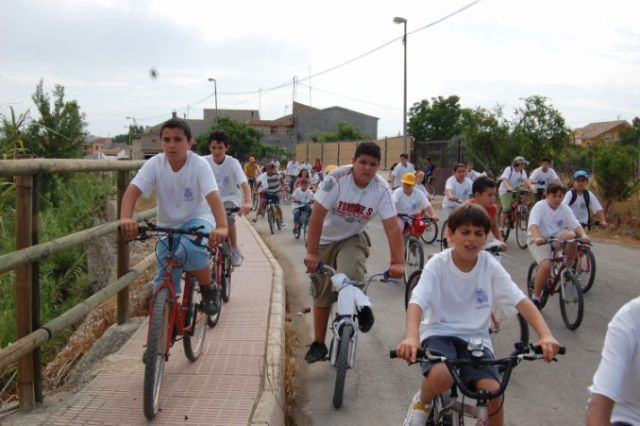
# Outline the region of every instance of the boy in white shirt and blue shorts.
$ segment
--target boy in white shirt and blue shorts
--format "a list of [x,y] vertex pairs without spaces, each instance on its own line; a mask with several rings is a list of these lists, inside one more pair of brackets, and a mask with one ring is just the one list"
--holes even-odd
[[[470,339],[481,337],[485,358],[494,358],[489,332],[492,310],[498,305],[506,312],[513,314],[519,312],[535,330],[539,338],[535,344],[542,347],[545,361],[550,362],[559,349],[559,345],[539,312],[512,280],[507,271],[484,249],[490,228],[490,219],[482,208],[473,204],[466,204],[452,211],[448,218],[447,237],[453,243],[451,248],[438,253],[427,262],[417,285],[413,291],[406,313],[406,338],[397,347],[398,357],[415,363],[419,347],[440,351],[449,359],[470,358],[467,346]],[[445,365],[425,363],[422,367],[423,377],[420,390],[416,393],[405,418],[404,425],[424,425],[429,415],[433,398],[453,386],[453,379]],[[492,392],[499,388],[499,375],[495,367],[462,369],[461,375],[466,384]],[[489,401],[490,425],[503,425],[502,397]]]
[[[208,244],[212,246],[223,242],[227,236],[227,223],[225,211],[212,170],[204,159],[191,151],[193,141],[189,127],[183,120],[175,118],[164,123],[160,131],[163,152],[146,161],[127,188],[123,197],[120,217],[122,234],[128,238],[135,238],[138,234],[138,226],[133,217],[135,205],[141,194],[148,198],[155,190],[157,196],[157,224],[162,227],[188,229],[193,227],[202,226],[201,232],[209,233]],[[180,293],[181,274],[183,269],[192,272],[203,291],[203,307],[207,315],[215,315],[219,312],[220,295],[212,281],[208,253],[205,248],[190,243],[178,244],[175,257],[179,259],[185,258],[182,251],[186,252],[186,262],[181,268],[173,268],[172,273],[176,292]],[[161,282],[164,266],[158,261],[154,286]],[[163,260],[167,247],[161,242],[158,246],[158,258]],[[193,238],[188,236],[180,236],[187,239]]]

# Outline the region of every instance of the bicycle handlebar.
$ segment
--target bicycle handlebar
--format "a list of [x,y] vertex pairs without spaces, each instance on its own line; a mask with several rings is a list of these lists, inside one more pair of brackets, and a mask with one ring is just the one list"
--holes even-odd
[[[510,356],[499,359],[482,359],[478,358],[468,359],[449,359],[442,355],[428,350],[418,349],[417,362],[428,362],[433,364],[444,363],[447,367],[456,385],[465,396],[478,400],[481,399],[488,400],[496,398],[504,393],[508,385],[513,368],[524,360],[532,361],[542,358],[542,347],[532,345],[526,347],[516,344],[516,349]],[[498,390],[491,392],[481,389],[472,392],[465,384],[455,367],[471,366],[473,367],[488,366],[495,366],[504,367],[503,377]],[[567,349],[561,345],[557,355],[564,355]],[[391,359],[397,358],[396,350],[390,350],[389,354]],[[553,360],[558,361],[554,356]]]
[[[372,281],[382,277],[381,281],[393,284],[400,284],[396,279],[390,277],[388,269],[383,272],[377,273],[370,276],[363,281],[354,281],[347,277],[348,282],[353,285],[359,287],[367,287]],[[332,267],[323,263],[319,263],[317,268],[314,273],[318,275],[327,275],[331,276],[339,273]]]
[[577,243],[580,245],[592,245],[590,241],[588,242],[583,241],[581,238],[577,237],[572,238],[567,240],[562,240],[557,238],[551,237],[552,238],[548,238],[540,245],[543,245],[557,243],[563,246],[570,243]]
[[396,215],[401,219],[420,219],[424,221],[425,222],[429,222],[433,223],[437,220],[430,216],[417,216],[400,213]]

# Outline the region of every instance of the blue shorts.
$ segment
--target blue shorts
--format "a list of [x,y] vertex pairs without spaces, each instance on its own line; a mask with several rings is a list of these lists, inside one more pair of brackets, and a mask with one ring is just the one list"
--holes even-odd
[[[439,352],[446,357],[452,359],[469,359],[473,358],[467,348],[467,342],[459,338],[451,336],[430,336],[422,342],[422,350],[427,348],[431,351],[435,351]],[[463,366],[461,370],[460,376],[465,385],[471,389],[475,389],[475,382],[480,379],[493,379],[500,383],[500,375],[497,370],[496,366],[483,366],[476,368],[469,366]],[[421,362],[421,370],[423,375],[427,376],[431,368],[439,364],[434,364],[427,362]],[[489,348],[483,348],[484,355],[481,359],[495,359]]]
[[277,193],[269,194],[271,193],[264,192],[264,199],[265,203],[266,203],[270,202],[276,205],[280,205],[279,204],[280,199]]
[[[172,276],[176,293],[181,293],[181,276],[183,270],[190,271],[202,269],[208,266],[209,260],[209,252],[203,247],[193,244],[194,237],[185,235],[176,235],[174,239],[174,257],[182,267],[172,268]],[[153,282],[154,290],[162,281],[162,277],[164,269],[164,260],[168,246],[167,237],[162,237],[156,245],[156,254],[157,260],[156,275]],[[183,224],[179,229],[185,229],[200,226],[205,226],[199,231],[205,233],[210,233],[213,229],[211,224],[201,219],[193,219]]]

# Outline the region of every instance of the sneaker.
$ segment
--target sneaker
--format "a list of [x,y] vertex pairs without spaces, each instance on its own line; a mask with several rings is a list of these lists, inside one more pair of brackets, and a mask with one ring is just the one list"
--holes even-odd
[[359,329],[364,333],[368,332],[372,327],[374,323],[374,318],[372,310],[369,306],[364,306],[357,314],[358,319]]
[[234,267],[239,267],[242,263],[244,258],[240,251],[241,250],[237,247],[231,249],[231,262]]
[[280,226],[283,227],[287,226],[286,225],[284,221],[282,222],[281,222]]
[[203,310],[207,315],[214,315],[218,314],[219,310],[219,292],[214,283],[209,285],[201,287],[203,296],[202,304]]
[[324,359],[328,353],[328,349],[324,342],[317,342],[313,341],[308,351],[305,356],[305,361],[308,363],[313,363],[320,360]]
[[420,390],[414,396],[411,403],[404,420],[403,426],[423,426],[427,423],[431,410],[431,406],[423,403],[420,399]]

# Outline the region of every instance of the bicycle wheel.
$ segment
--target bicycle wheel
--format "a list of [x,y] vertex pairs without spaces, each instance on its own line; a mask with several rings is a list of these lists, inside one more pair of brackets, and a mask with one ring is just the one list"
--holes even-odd
[[423,242],[427,244],[431,244],[435,241],[438,236],[438,226],[437,222],[433,222],[427,223],[427,227],[425,231],[422,233],[421,238]]
[[183,343],[185,354],[190,361],[196,361],[202,353],[203,346],[206,333],[206,322],[205,315],[198,309],[202,302],[202,295],[200,287],[192,276],[189,293],[184,295],[188,298],[187,308],[188,307],[185,318],[185,327],[191,326],[191,330],[183,336]]
[[[294,223],[294,231],[293,231],[295,239],[299,239],[301,234],[302,224],[298,223]],[[297,224],[297,228],[296,226]]]
[[447,249],[448,247],[448,241],[446,240],[446,236],[447,220],[445,220],[442,227],[441,232],[440,239],[441,251]]
[[594,254],[588,246],[579,246],[578,253],[573,265],[574,274],[579,280],[583,294],[588,292],[590,290],[594,283],[596,271],[596,262]]
[[224,272],[222,266],[217,259],[213,264],[211,269],[212,273],[212,283],[216,288],[216,302],[219,308],[217,313],[214,315],[207,315],[207,325],[211,328],[215,327],[219,321],[223,305],[222,296],[222,284],[223,276]]
[[492,316],[491,326],[489,330],[494,347],[495,353],[510,353],[514,347],[514,343],[521,343],[525,346],[528,346],[530,337],[528,324],[524,318],[519,314],[498,319],[499,315]]
[[529,214],[528,209],[524,206],[519,206],[519,214],[516,220],[515,227],[515,231],[516,241],[518,245],[521,249],[526,249],[527,247],[528,218]]
[[269,225],[270,233],[273,234],[274,234],[275,228],[275,226],[272,208],[269,204],[269,206],[267,206],[267,220]]
[[168,330],[170,306],[168,300],[169,289],[164,288],[158,292],[153,303],[153,307],[150,320],[145,357],[145,366],[143,396],[143,405],[144,413],[148,420],[152,420],[158,410],[159,400],[159,396],[162,382],[165,363],[167,356]]
[[[529,298],[533,297],[534,285],[535,277],[538,271],[538,264],[534,261],[530,266],[528,271],[527,278],[527,289]],[[549,295],[545,288],[543,287],[541,294],[540,300],[538,305],[538,309],[542,310],[546,304]]]
[[282,226],[282,219],[279,211],[277,207],[275,205],[273,208],[273,217],[278,230],[280,230]]
[[507,220],[506,226],[501,228],[501,230],[500,231],[504,242],[506,243],[512,227],[512,223],[510,217]]
[[456,411],[449,408],[443,408],[449,406],[451,401],[448,392],[436,396],[433,400],[432,409],[427,420],[427,426],[463,426],[464,422],[463,417]]
[[259,194],[260,193],[254,192],[252,194],[252,210],[254,210],[254,211],[258,209],[260,197]]
[[226,303],[230,301],[231,283],[231,260],[227,250],[227,254],[225,254],[224,259],[221,284],[221,297],[222,301]]
[[583,312],[584,308],[582,291],[580,286],[580,282],[570,269],[565,269],[562,273],[559,296],[561,314],[566,327],[571,330],[575,330],[580,326],[583,316]]
[[405,281],[407,281],[412,272],[422,268],[424,264],[424,254],[423,249],[418,239],[414,237],[409,237],[405,245]]
[[349,368],[349,351],[354,330],[350,324],[344,324],[339,331],[340,341],[339,339],[338,352],[336,362],[336,378],[333,397],[333,404],[336,409],[338,409],[342,406],[345,382],[347,369]]
[[405,292],[404,305],[406,310],[409,302],[411,298],[411,294],[413,290],[417,285],[419,281],[420,277],[422,273],[422,268],[413,272],[405,282]]

